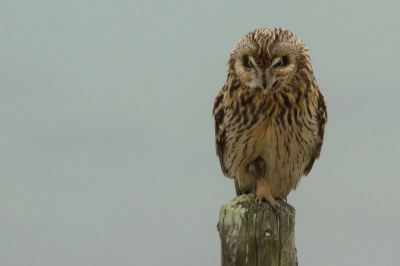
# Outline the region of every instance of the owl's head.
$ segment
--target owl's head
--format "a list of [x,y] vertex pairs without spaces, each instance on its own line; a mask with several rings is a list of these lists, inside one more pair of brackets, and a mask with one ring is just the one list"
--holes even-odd
[[298,37],[294,36],[290,31],[278,28],[259,28],[245,35],[236,45],[230,57],[229,64],[229,72],[234,74],[238,78],[240,82],[251,90],[265,94],[276,93],[291,84],[293,78],[301,66],[310,61],[309,60],[308,50]]

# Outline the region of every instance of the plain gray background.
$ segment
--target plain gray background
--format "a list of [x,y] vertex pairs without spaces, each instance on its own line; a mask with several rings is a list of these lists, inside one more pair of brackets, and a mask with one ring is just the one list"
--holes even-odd
[[296,209],[296,243],[300,265],[399,265],[400,229],[400,143],[399,73],[400,67],[399,1],[306,1],[96,1],[21,1],[1,0],[0,5],[0,163],[0,265],[220,265],[220,241],[216,226],[221,206],[235,196],[233,181],[223,177],[215,152],[213,120],[211,114],[214,98],[225,81],[228,57],[236,42],[246,33],[256,28],[274,26],[289,29],[302,39],[309,48],[316,78],[327,99],[329,117],[321,159],[316,162],[310,175],[302,179],[298,189],[290,194],[288,200]]

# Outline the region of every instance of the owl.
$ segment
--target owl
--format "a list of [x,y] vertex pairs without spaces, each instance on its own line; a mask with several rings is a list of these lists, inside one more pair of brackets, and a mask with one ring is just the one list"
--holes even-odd
[[327,118],[326,101],[316,82],[312,69],[309,51],[299,38],[289,31],[281,28],[260,28],[250,32],[239,40],[229,58],[226,82],[216,96],[213,109],[216,149],[222,171],[225,176],[234,180],[237,195],[254,193],[258,204],[265,200],[271,204],[274,209],[278,207],[277,199],[285,199],[292,189],[296,189],[301,177],[307,175],[313,167],[314,162],[320,155]]

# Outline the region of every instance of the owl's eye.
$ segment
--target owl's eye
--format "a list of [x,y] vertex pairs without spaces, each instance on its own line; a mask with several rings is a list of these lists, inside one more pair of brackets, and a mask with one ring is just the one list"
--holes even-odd
[[253,65],[249,57],[247,56],[245,57],[244,58],[243,63],[245,67],[252,68],[253,66]]
[[288,63],[288,57],[286,56],[282,56],[284,57],[281,57],[279,61],[275,66],[276,67],[286,66]]

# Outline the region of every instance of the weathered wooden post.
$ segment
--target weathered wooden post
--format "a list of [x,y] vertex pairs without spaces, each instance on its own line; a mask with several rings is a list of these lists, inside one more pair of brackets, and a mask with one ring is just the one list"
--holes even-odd
[[221,208],[218,225],[217,227],[221,238],[221,266],[242,266],[246,265],[253,266],[297,266],[297,251],[295,247],[294,232],[295,210],[291,205],[283,202],[279,202],[281,206],[278,212],[274,212],[271,206],[267,203],[263,203],[258,206],[255,202],[255,198],[253,194],[242,195],[233,199],[227,203]]

